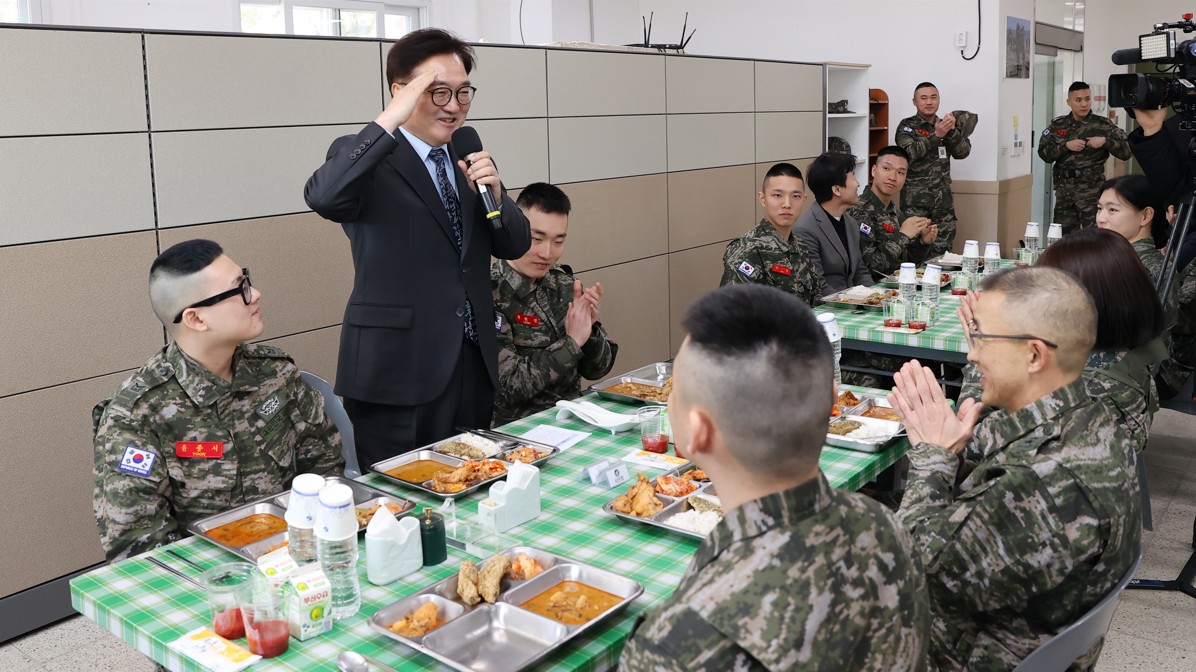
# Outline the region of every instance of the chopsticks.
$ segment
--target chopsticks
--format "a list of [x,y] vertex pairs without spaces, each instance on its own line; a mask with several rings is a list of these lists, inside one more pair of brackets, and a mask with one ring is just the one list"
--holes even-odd
[[146,557],[147,561],[184,580],[201,590],[206,590],[206,588],[198,581],[187,575],[152,557]]
[[177,558],[198,571],[202,572],[206,571],[206,569],[182,555],[171,549],[166,549],[165,552]]

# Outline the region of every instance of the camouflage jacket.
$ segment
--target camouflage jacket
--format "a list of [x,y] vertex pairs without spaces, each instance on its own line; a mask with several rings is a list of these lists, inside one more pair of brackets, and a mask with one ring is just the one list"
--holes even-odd
[[920,237],[910,238],[899,230],[904,219],[895,199],[886,207],[868,184],[860,198],[860,202],[849,209],[846,213],[860,223],[860,247],[863,263],[873,274],[875,279],[896,272],[903,262],[923,263],[931,247],[922,243]]
[[763,670],[924,670],[929,616],[924,577],[910,541],[887,508],[859,494],[831,489],[822,474],[808,483],[754,500],[730,511],[700,546],[677,590],[662,604],[646,612],[628,640],[618,665],[623,672]]
[[957,129],[953,129],[942,138],[935,136],[934,125],[916,114],[899,121],[895,135],[895,143],[909,153],[910,160],[903,202],[908,202],[916,192],[926,191],[951,193],[950,159],[965,159],[971,152],[971,142]]
[[580,395],[581,378],[596,379],[608,374],[614,363],[619,346],[608,337],[601,323],[595,323],[588,341],[580,349],[566,332],[565,321],[569,303],[573,300],[574,276],[568,267],[554,266],[544,278],[536,281],[526,278],[505,261],[497,260],[492,264],[491,273],[499,350],[498,359],[500,386],[495,396],[494,425],[498,426],[553,406],[559,399],[572,399]]
[[[94,508],[102,545],[109,560],[126,558],[186,536],[186,525],[198,519],[287,489],[297,473],[339,474],[344,470],[340,436],[334,424],[324,415],[322,396],[301,379],[292,359],[279,349],[265,345],[241,344],[234,354],[231,384],[206,370],[172,343],[153,357],[93,410],[94,442]],[[199,442],[222,442],[223,457],[183,457]],[[218,447],[204,446],[209,456]]]
[[[1130,159],[1130,147],[1126,133],[1106,117],[1093,113],[1078,121],[1070,113],[1054,119],[1042,133],[1037,151],[1040,158],[1047,163],[1054,163],[1053,172],[1055,179],[1076,179],[1063,176],[1062,170],[1087,171],[1091,174],[1086,181],[1099,182],[1104,179],[1103,168],[1110,154],[1122,160]],[[1065,146],[1068,141],[1092,137],[1107,137],[1106,143],[1100,148],[1087,147],[1078,152],[1073,152]]]
[[[1153,237],[1147,237],[1134,242],[1132,246],[1143,264],[1149,272],[1152,283],[1157,283],[1162,270],[1164,259],[1155,242]],[[1183,285],[1184,278],[1181,273],[1176,273],[1172,283],[1171,290],[1163,305],[1166,318],[1166,324],[1171,325],[1175,324],[1177,317],[1180,298],[1180,292]]]
[[[1083,380],[1077,380],[1015,412],[994,412],[977,427],[974,437],[984,458],[956,485],[962,473],[960,458],[939,445],[919,444],[911,448],[909,486],[898,513],[923,557],[932,605],[931,661],[938,670],[1011,671],[1024,657],[1097,603],[1127,571],[1140,552],[1141,510],[1131,440],[1104,405],[1091,400]],[[1081,657],[1080,670],[1093,663],[1100,646]]]
[[767,219],[762,219],[754,229],[728,244],[723,257],[723,272],[720,285],[754,283],[772,286],[797,296],[812,306],[818,302],[821,281],[811,260],[808,248],[792,231],[788,241],[782,241],[776,230]]

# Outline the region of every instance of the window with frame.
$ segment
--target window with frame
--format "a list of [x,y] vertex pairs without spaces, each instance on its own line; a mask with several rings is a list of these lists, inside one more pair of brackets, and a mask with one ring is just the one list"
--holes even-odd
[[426,21],[427,4],[393,4],[363,0],[248,0],[240,3],[242,32],[253,33],[396,39],[423,26]]
[[0,0],[0,23],[31,23],[30,9],[31,9],[29,0]]

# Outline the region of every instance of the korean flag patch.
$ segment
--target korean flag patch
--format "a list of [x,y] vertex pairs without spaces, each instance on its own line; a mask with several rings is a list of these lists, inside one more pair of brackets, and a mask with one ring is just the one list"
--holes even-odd
[[1042,132],[1042,136],[1045,137],[1049,137],[1051,134],[1049,127]]
[[140,449],[132,445],[127,445],[124,453],[118,466],[118,470],[127,473],[144,477],[148,476],[157,457],[155,453]]
[[910,127],[906,126],[901,129],[903,132],[907,132],[908,133],[913,131],[914,130]]
[[503,323],[503,314],[497,314],[495,320],[495,326],[496,332],[501,332]]
[[756,274],[756,269],[746,261],[742,261],[737,267],[737,270],[747,278],[754,278]]
[[861,223],[859,227],[860,233],[865,236],[871,236],[871,226],[865,223]]

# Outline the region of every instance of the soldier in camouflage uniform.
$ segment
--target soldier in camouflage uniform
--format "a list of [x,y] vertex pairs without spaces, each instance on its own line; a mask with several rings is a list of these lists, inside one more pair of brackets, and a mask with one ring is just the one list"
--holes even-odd
[[956,232],[957,222],[953,201],[951,170],[951,159],[964,159],[971,153],[970,137],[978,118],[972,112],[956,111],[938,119],[939,97],[937,88],[927,81],[916,86],[914,98],[918,113],[899,121],[894,142],[909,154],[910,160],[907,183],[902,193],[902,207],[907,216],[927,216],[938,229],[939,235],[928,255],[935,256],[951,251]]
[[579,397],[581,378],[598,379],[610,372],[619,349],[598,320],[602,288],[600,282],[588,289],[575,279],[569,266],[557,264],[563,254],[571,205],[563,191],[548,183],[533,183],[522,190],[517,203],[531,223],[532,246],[520,260],[494,260],[491,273],[496,315],[495,324],[499,346],[499,389],[495,399],[494,426],[498,426],[553,406],[558,400]]
[[834,391],[830,347],[810,309],[791,295],[774,288],[750,286],[723,287],[701,298],[688,310],[682,324],[688,333],[675,360],[670,412],[677,449],[706,471],[719,493],[727,514],[699,547],[673,596],[643,615],[627,641],[618,666],[624,672],[766,670],[881,670],[899,672],[925,669],[929,617],[925,582],[910,540],[887,508],[861,495],[831,488],[817,465]]
[[[933,613],[931,662],[938,670],[1007,671],[1098,603],[1130,568],[1140,552],[1141,510],[1131,439],[1104,405],[1093,400],[1080,373],[1094,340],[1097,314],[1085,290],[1072,277],[1056,268],[1018,268],[986,279],[974,306],[969,357],[983,373],[983,403],[999,408],[976,427],[979,403],[964,401],[957,415],[948,405],[931,371],[912,361],[897,375],[897,392],[890,397],[905,422],[911,440],[909,485],[898,514],[919,547],[927,575]],[[1072,669],[1088,669],[1099,655],[1099,644],[1084,654]],[[970,440],[977,461],[960,460]]]
[[906,178],[909,161],[908,154],[898,146],[888,146],[880,150],[871,169],[872,180],[861,195],[859,203],[848,209],[847,213],[860,224],[860,249],[863,262],[877,280],[896,271],[902,262],[923,263],[937,236],[937,228],[925,217],[903,218],[897,202]]
[[94,409],[94,508],[101,540],[108,560],[122,559],[182,538],[188,523],[258,498],[285,491],[298,473],[340,474],[344,467],[338,430],[324,414],[321,395],[302,380],[291,358],[276,347],[246,343],[261,334],[260,293],[250,286],[248,276],[211,241],[193,240],[177,244],[161,254],[152,266],[150,277],[151,303],[173,340]]
[[792,233],[794,223],[801,212],[805,194],[804,182],[800,169],[788,163],[779,163],[770,168],[763,181],[762,189],[757,195],[766,215],[754,229],[728,244],[723,257],[723,272],[720,285],[751,283],[768,285],[797,296],[812,306],[819,300],[820,279],[810,259],[809,250],[799,238]]
[[1105,164],[1110,154],[1122,160],[1128,160],[1131,154],[1127,134],[1107,118],[1091,112],[1091,91],[1086,83],[1077,81],[1070,86],[1067,101],[1072,113],[1054,119],[1044,131],[1039,142],[1038,155],[1045,162],[1054,164],[1052,172],[1055,192],[1054,221],[1060,224],[1064,235],[1092,225],[1096,212],[1096,204],[1104,177]]

